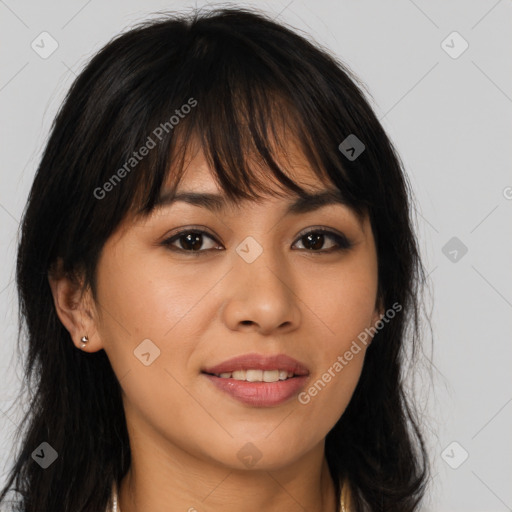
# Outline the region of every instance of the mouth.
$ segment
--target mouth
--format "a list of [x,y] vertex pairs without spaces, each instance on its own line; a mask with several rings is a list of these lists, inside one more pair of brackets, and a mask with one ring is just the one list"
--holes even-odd
[[257,354],[249,354],[231,359],[213,367],[200,370],[217,389],[229,395],[233,398],[247,405],[262,407],[277,406],[289,400],[305,386],[309,373],[307,367],[298,361],[283,354],[275,356],[265,356]]

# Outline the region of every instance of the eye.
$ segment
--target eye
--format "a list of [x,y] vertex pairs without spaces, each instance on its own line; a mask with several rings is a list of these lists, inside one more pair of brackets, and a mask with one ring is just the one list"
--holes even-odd
[[[220,250],[219,245],[215,244],[215,238],[202,229],[193,229],[189,228],[181,231],[160,243],[173,251],[192,254],[196,256],[206,253],[212,250]],[[298,248],[311,253],[328,253],[350,249],[353,245],[345,235],[323,228],[314,228],[300,235],[294,245],[301,241],[303,248]],[[330,240],[332,242],[326,250],[323,245]],[[209,244],[204,245],[205,240],[210,240]]]
[[[351,248],[353,244],[348,240],[346,236],[324,228],[315,228],[301,234],[298,241],[304,241],[303,245],[308,252],[329,253],[337,251],[347,250]],[[322,249],[326,240],[334,241],[334,246]]]
[[206,244],[211,246],[204,249],[203,245],[205,238],[215,242],[215,239],[204,230],[194,229],[188,228],[177,233],[162,242],[162,244],[174,251],[191,253],[195,255],[198,255],[209,250],[215,249],[215,244]]

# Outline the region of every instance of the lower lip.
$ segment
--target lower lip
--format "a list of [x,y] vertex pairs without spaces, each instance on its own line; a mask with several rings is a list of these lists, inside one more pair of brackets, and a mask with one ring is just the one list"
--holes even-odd
[[241,381],[230,378],[222,378],[208,374],[204,374],[217,388],[233,397],[235,399],[245,404],[258,407],[269,407],[279,405],[287,401],[299,392],[305,385],[307,380],[307,376],[298,376],[284,380],[270,383]]

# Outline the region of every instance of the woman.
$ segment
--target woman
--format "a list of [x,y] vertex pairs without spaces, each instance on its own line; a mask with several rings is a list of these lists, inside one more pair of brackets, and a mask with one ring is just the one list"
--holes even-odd
[[402,381],[404,353],[415,353],[418,335],[418,291],[424,275],[409,215],[410,193],[399,158],[351,73],[340,62],[287,27],[262,14],[242,9],[226,9],[150,21],[112,40],[92,60],[76,80],[55,120],[24,214],[17,267],[20,307],[29,342],[25,379],[35,381],[31,409],[25,420],[22,447],[0,500],[10,488],[22,495],[20,510],[66,512],[116,510],[123,512],[265,510],[358,511],[416,511],[424,492],[428,466],[423,441]]

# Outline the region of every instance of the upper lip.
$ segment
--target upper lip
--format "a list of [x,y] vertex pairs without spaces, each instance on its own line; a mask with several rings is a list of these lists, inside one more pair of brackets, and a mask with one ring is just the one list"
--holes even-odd
[[256,353],[252,353],[234,357],[219,364],[211,367],[203,368],[202,372],[212,374],[231,373],[235,371],[252,369],[265,370],[283,370],[288,372],[292,372],[296,375],[308,375],[309,371],[307,367],[295,359],[284,354],[272,355],[262,355]]

